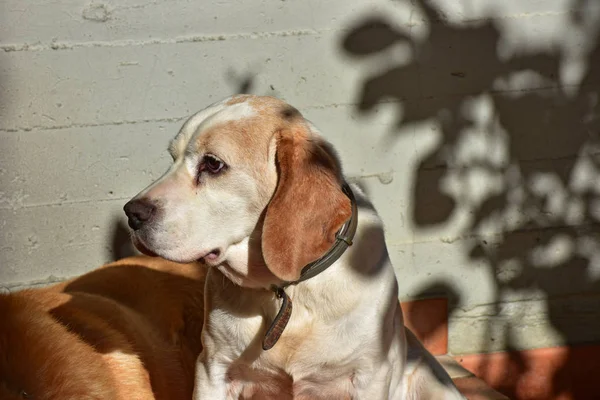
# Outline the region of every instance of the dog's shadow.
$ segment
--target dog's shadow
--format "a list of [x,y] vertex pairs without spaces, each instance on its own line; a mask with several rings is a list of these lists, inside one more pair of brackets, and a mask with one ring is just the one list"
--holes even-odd
[[204,274],[199,273],[197,279],[151,268],[148,264],[150,257],[141,256],[124,260],[124,265],[102,267],[90,272],[64,285],[62,292],[68,295],[68,300],[49,310],[49,315],[97,353],[106,354],[114,353],[137,356],[148,372],[151,385],[161,387],[165,381],[174,378],[170,375],[174,369],[161,366],[163,362],[179,364],[181,390],[191,395],[193,389],[195,362],[202,350],[201,335],[204,317]]
[[111,246],[107,249],[108,253],[106,259],[114,261],[140,254],[136,250],[132,243],[130,230],[124,220],[118,216],[113,219],[113,225],[111,238],[110,242]]
[[[116,266],[102,267],[86,274],[66,284],[62,292],[71,295],[70,300],[50,311],[51,315],[60,322],[69,326],[70,330],[78,334],[82,340],[91,345],[99,352],[106,353],[127,350],[106,345],[102,338],[94,336],[92,330],[84,326],[77,330],[74,322],[65,320],[76,314],[76,310],[85,308],[110,324],[114,323],[117,330],[120,328],[119,323],[128,321],[120,321],[121,316],[114,314],[107,317],[100,314],[108,309],[116,309],[116,305],[125,306],[129,315],[148,319],[152,326],[157,328],[157,332],[164,337],[179,335],[186,336],[193,331],[198,333],[195,353],[199,353],[201,347],[199,343],[203,317],[203,304],[204,278],[194,279],[179,275],[150,268],[142,262],[148,256],[141,256],[125,260],[124,264]],[[171,298],[159,295],[162,293],[178,293]]]

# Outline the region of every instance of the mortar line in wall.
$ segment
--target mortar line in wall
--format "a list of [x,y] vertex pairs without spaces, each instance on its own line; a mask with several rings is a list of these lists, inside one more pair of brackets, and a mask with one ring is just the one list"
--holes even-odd
[[179,116],[175,117],[153,118],[134,120],[126,120],[106,122],[88,123],[84,122],[80,123],[74,123],[66,125],[36,126],[27,127],[5,128],[0,128],[0,132],[9,133],[19,133],[35,131],[56,130],[62,130],[66,129],[79,128],[102,127],[109,126],[130,125],[148,123],[170,123],[179,122],[190,117],[188,116]]
[[[0,133],[20,133],[34,131],[57,130],[76,128],[100,127],[107,126],[130,125],[141,123],[179,122],[189,118],[189,114],[185,116],[181,116],[157,118],[148,118],[136,120],[129,120],[98,122],[94,123],[90,122],[73,123],[64,125],[37,125],[29,127],[0,128]],[[534,88],[513,89],[505,90],[493,90],[486,92],[493,96],[498,94],[519,93],[533,92],[551,90],[559,88],[579,88],[580,84],[565,84],[563,85],[556,85]],[[401,104],[405,102],[410,102],[428,100],[432,100],[438,98],[448,98],[465,96],[465,92],[456,94],[446,94],[438,96],[420,96],[401,99],[390,99],[379,101],[377,105],[392,104]],[[350,102],[345,103],[334,103],[304,106],[298,107],[301,111],[308,110],[322,110],[331,108],[346,107],[356,107],[360,103]]]
[[[600,298],[600,294],[588,292],[580,293],[573,293],[557,294],[548,296],[545,294],[538,292],[533,292],[529,297],[517,298],[501,299],[497,301],[471,304],[471,305],[464,307],[456,306],[457,309],[465,313],[470,312],[477,308],[486,307],[490,307],[498,305],[517,303],[521,303],[545,301],[567,300],[572,299],[578,299],[582,297],[594,299],[595,298]],[[500,314],[492,313],[490,314],[480,314],[471,316],[467,315],[458,315],[454,314],[452,318],[463,319],[471,319],[502,316]]]
[[468,18],[457,20],[453,20],[450,18],[439,18],[428,22],[430,23],[442,23],[467,24],[480,23],[490,21],[498,21],[528,18],[558,16],[569,15],[578,9],[574,7],[566,10],[557,11],[535,12],[518,13],[498,16],[490,16],[474,18]]
[[[478,240],[499,237],[503,235],[503,232],[491,232],[487,233],[476,233],[460,235],[456,235],[451,237],[439,237],[425,238],[415,241],[387,241],[388,246],[402,246],[414,244],[425,244],[437,242],[441,242],[445,244],[452,244],[456,242],[470,239],[474,239]],[[600,223],[588,222],[583,224],[571,225],[565,224],[536,228],[523,228],[511,230],[510,233],[532,233],[537,232],[541,233],[551,231],[570,229],[575,229],[582,230],[593,227],[600,227]]]
[[[521,158],[517,161],[522,164],[527,164],[536,163],[544,161],[564,161],[576,159],[582,155],[578,153],[564,155],[551,157],[543,157]],[[430,172],[439,170],[458,171],[467,171],[472,168],[484,165],[484,164],[473,163],[465,166],[455,166],[435,165],[423,167],[419,170]],[[508,165],[501,166],[495,171],[502,172],[514,165],[511,164],[506,164]],[[586,153],[587,156],[600,156],[600,151],[591,151]],[[372,176],[363,176],[366,178]],[[376,176],[380,174],[373,174]],[[358,177],[362,179],[362,176]]]
[[7,210],[12,210],[14,211],[22,209],[29,209],[45,207],[59,207],[67,205],[75,205],[91,203],[102,203],[107,202],[129,200],[133,196],[128,196],[126,197],[105,198],[95,199],[86,199],[67,201],[54,202],[33,204],[29,204],[6,206],[0,206],[0,211]]
[[[157,118],[151,118],[135,120],[126,120],[106,122],[89,123],[85,122],[79,123],[73,123],[66,125],[56,125],[42,126],[38,125],[29,127],[0,128],[0,133],[21,133],[34,131],[57,130],[61,130],[75,128],[84,128],[109,126],[130,125],[146,123],[157,123],[164,122],[168,123],[181,121],[189,118],[189,114],[184,116]],[[309,110],[322,109],[352,106],[358,105],[358,103],[331,103],[331,104],[302,107],[302,110]],[[382,101],[381,105],[390,102],[394,102],[394,100]]]
[[59,41],[57,40],[45,43],[39,42],[33,43],[1,44],[0,49],[6,52],[31,51],[64,50],[71,50],[79,48],[116,47],[142,46],[172,44],[197,43],[218,42],[232,40],[250,40],[283,37],[316,36],[324,33],[340,31],[341,32],[346,31],[342,29],[300,29],[298,30],[244,33],[232,34],[212,34],[185,36],[180,36],[170,39],[124,39],[112,41],[97,41],[79,42]]
[[[40,42],[30,43],[0,44],[0,50],[7,52],[27,51],[68,50],[79,48],[108,47],[119,47],[153,45],[204,42],[214,42],[230,40],[261,39],[276,37],[316,36],[327,32],[349,32],[353,28],[332,28],[328,29],[303,29],[280,31],[218,34],[204,34],[188,36],[180,36],[170,39],[123,39],[112,41],[91,41],[85,42],[53,41],[45,43]],[[560,11],[526,13],[492,17],[464,19],[452,22],[469,24],[492,20],[508,20],[513,19],[563,15],[571,13],[572,9]],[[427,22],[413,21],[412,26],[422,25]],[[443,18],[439,20],[431,21],[429,23],[449,22]]]

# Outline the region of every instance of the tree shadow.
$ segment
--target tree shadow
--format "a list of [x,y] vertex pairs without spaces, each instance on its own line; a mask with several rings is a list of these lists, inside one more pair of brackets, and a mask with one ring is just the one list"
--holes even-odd
[[[544,299],[551,325],[567,344],[599,342],[600,328],[593,322],[600,314],[591,310],[585,318],[586,308],[595,309],[600,303],[600,279],[596,278],[600,254],[598,201],[600,176],[600,29],[590,29],[599,35],[590,38],[585,70],[579,84],[566,84],[560,79],[566,56],[560,48],[515,51],[511,56],[500,56],[498,51],[504,32],[494,19],[457,24],[450,23],[439,9],[426,0],[410,2],[423,16],[428,29],[425,37],[416,38],[408,28],[397,27],[387,15],[370,15],[351,28],[339,45],[356,62],[376,57],[397,46],[408,49],[412,59],[363,78],[356,108],[357,113],[366,114],[382,103],[392,103],[396,108],[396,124],[389,134],[390,141],[409,129],[396,129],[426,123],[436,125],[441,137],[438,144],[422,158],[415,172],[410,215],[415,228],[433,228],[449,222],[458,212],[468,215],[460,236],[473,239],[463,241],[465,254],[477,265],[484,266],[495,285],[494,311],[487,328],[486,351],[496,350],[491,319],[502,316],[502,304],[518,294],[521,299]],[[554,396],[576,388],[568,369],[576,362],[569,356],[553,378]],[[591,23],[582,11],[591,1],[579,0],[571,5],[573,26]],[[504,327],[504,351],[519,349],[510,323]],[[528,364],[514,352],[513,368],[507,374],[521,376],[527,372]],[[436,281],[421,291],[425,293],[448,289],[450,282]],[[500,388],[507,395],[516,396],[514,385]],[[461,294],[453,292],[456,303]]]
[[243,73],[239,73],[233,68],[229,68],[226,73],[226,80],[230,83],[233,88],[233,94],[249,94],[254,92],[257,73],[252,71]]

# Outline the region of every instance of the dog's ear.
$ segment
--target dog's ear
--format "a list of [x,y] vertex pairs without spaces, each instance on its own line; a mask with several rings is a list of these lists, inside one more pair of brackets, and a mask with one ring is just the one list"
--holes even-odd
[[350,199],[342,192],[342,182],[341,169],[337,156],[329,144],[320,138],[310,136],[306,127],[297,125],[276,133],[276,164],[278,172],[278,184],[271,200],[267,207],[262,231],[262,249],[265,262],[273,274],[284,281],[293,281],[298,279],[304,266],[322,256],[335,242],[337,232],[352,213]]

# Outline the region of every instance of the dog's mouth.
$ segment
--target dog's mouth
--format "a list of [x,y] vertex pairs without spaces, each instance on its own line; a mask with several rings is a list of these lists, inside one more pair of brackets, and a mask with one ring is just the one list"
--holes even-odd
[[[200,255],[192,256],[188,260],[176,259],[171,260],[173,261],[183,263],[198,261],[208,266],[214,266],[219,264],[222,260],[224,251],[220,248],[216,248],[210,251],[200,253]],[[172,259],[165,254],[153,252],[144,242],[141,238],[134,234],[132,237],[132,241],[137,250],[146,255],[154,257],[162,257],[168,259]]]
[[198,259],[201,263],[209,265],[213,265],[217,264],[222,254],[221,250],[217,248],[212,250]]

